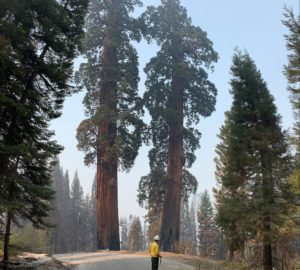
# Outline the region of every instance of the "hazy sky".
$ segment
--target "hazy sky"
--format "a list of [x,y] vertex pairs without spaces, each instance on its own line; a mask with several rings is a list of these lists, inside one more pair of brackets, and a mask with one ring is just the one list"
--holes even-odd
[[[192,19],[193,24],[199,26],[208,33],[208,38],[213,41],[215,50],[219,53],[219,60],[215,65],[215,71],[210,76],[211,81],[216,85],[218,92],[216,110],[211,117],[201,120],[197,127],[202,134],[201,147],[196,153],[197,159],[191,170],[198,180],[198,192],[203,192],[205,188],[210,191],[215,184],[215,179],[214,175],[215,165],[213,160],[215,156],[215,147],[218,142],[217,134],[224,121],[224,112],[230,109],[232,99],[229,93],[230,68],[233,54],[235,47],[247,51],[254,60],[275,99],[278,111],[282,117],[282,124],[285,129],[291,128],[293,123],[292,111],[286,90],[287,82],[282,72],[283,66],[287,61],[287,53],[284,36],[287,31],[281,22],[284,5],[293,7],[295,12],[299,15],[299,0],[181,0],[181,4],[187,8],[188,14]],[[84,165],[83,160],[84,154],[76,149],[76,128],[85,117],[82,102],[85,93],[81,92],[69,98],[65,102],[62,117],[52,122],[51,128],[55,130],[57,141],[66,148],[60,155],[60,161],[63,168],[68,170],[72,181],[76,168],[85,191],[89,193],[95,173],[95,166],[89,168]],[[143,216],[146,211],[137,205],[137,195],[138,183],[141,176],[148,174],[149,170],[148,161],[148,148],[144,146],[140,150],[139,155],[132,170],[128,173],[119,172],[119,217],[126,217],[130,214]],[[144,93],[145,89],[144,85],[145,77],[143,70],[144,66],[156,52],[156,46],[142,42],[137,45],[140,63],[140,95]],[[149,5],[157,5],[161,2],[157,0],[143,0],[144,6],[135,12],[140,13]],[[78,60],[75,67],[79,65]]]

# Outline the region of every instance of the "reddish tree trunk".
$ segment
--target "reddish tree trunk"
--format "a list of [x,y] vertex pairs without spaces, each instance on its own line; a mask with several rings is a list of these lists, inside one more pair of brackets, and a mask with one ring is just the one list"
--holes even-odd
[[168,180],[162,216],[161,235],[161,246],[164,251],[175,251],[176,244],[179,240],[180,232],[180,213],[181,191],[182,180],[183,158],[183,132],[182,134],[183,126],[183,91],[180,83],[180,79],[176,78],[172,82],[173,95],[170,101],[175,117],[170,122],[168,158],[168,163],[167,172]]
[[[117,89],[116,80],[117,75],[116,73],[118,61],[117,60],[117,50],[112,39],[111,35],[108,31],[104,40],[103,69],[101,85],[101,94],[100,98],[102,114],[101,115],[101,120],[98,127],[99,139],[97,153],[97,239],[97,248],[101,249],[120,250],[119,229],[118,202],[118,183],[117,179],[118,163],[118,157],[114,148],[116,142],[117,128],[114,119],[116,115],[117,108],[116,101],[116,93]],[[108,15],[108,23],[111,27],[111,29],[116,29],[113,26],[115,22],[113,17]]]
[[100,159],[100,163],[97,168],[97,182],[98,186],[97,195],[97,245],[98,249],[120,250],[119,235],[118,207],[118,191],[117,187],[118,183],[117,178],[117,164],[113,158],[106,160],[104,158]]

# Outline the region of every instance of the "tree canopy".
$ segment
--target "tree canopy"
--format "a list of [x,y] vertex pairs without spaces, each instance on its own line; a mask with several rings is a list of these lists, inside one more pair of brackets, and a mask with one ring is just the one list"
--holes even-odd
[[1,1],[0,22],[0,125],[0,211],[6,213],[7,221],[4,260],[8,260],[7,256],[11,221],[17,222],[17,217],[28,219],[36,226],[43,227],[47,225],[44,219],[48,214],[49,208],[49,201],[53,195],[51,188],[49,162],[54,159],[62,149],[52,138],[53,132],[48,130],[49,121],[60,116],[62,105],[65,97],[76,91],[71,82],[73,60],[79,51],[79,42],[82,37],[84,17],[87,6],[87,0],[79,1],[75,0],[63,1],[48,0],[42,1],[5,1]]
[[165,170],[167,177],[166,195],[164,201],[161,230],[161,239],[162,248],[166,250],[174,250],[175,242],[179,240],[179,233],[181,190],[183,170],[191,167],[196,158],[194,152],[200,145],[200,132],[193,126],[200,122],[200,116],[207,117],[214,111],[217,90],[214,85],[208,78],[207,70],[213,67],[213,63],[217,61],[217,53],[213,50],[212,43],[208,38],[206,33],[199,27],[194,26],[185,8],[181,6],[179,0],[162,0],[158,7],[150,6],[141,16],[144,23],[143,32],[144,37],[150,42],[155,41],[159,48],[156,56],[152,57],[144,70],[147,76],[146,83],[147,90],[144,95],[144,103],[151,116],[150,131],[149,137],[153,145],[153,149],[149,153],[151,170]]
[[218,211],[217,220],[219,224],[223,229],[231,250],[231,256],[236,248],[243,252],[245,240],[260,237],[263,249],[262,256],[262,263],[265,270],[273,268],[272,254],[272,245],[276,239],[276,233],[290,217],[291,192],[287,179],[292,167],[291,159],[285,134],[280,125],[280,118],[272,97],[254,62],[247,53],[236,52],[233,57],[233,63],[231,68],[232,78],[230,82],[233,101],[230,111],[226,115],[226,120],[220,132],[221,143],[217,147],[217,173],[219,188],[216,192],[217,207]]

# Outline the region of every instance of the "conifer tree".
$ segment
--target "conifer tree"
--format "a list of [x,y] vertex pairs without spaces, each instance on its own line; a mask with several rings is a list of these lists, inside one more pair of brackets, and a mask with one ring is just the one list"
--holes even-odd
[[280,117],[277,112],[273,99],[254,62],[249,55],[236,52],[233,57],[233,63],[231,69],[232,76],[231,85],[231,93],[233,97],[233,103],[231,109],[227,114],[226,122],[221,131],[221,142],[218,146],[217,174],[219,178],[219,188],[216,192],[218,215],[218,221],[224,232],[227,239],[231,243],[234,231],[238,241],[245,242],[245,236],[250,237],[256,235],[260,236],[262,247],[262,264],[264,270],[271,270],[274,264],[273,259],[272,247],[279,229],[289,217],[290,207],[290,187],[287,182],[287,178],[291,170],[291,160],[288,150],[285,133],[280,128]]
[[[167,185],[167,179],[166,172],[162,169],[154,169],[146,176],[141,177],[139,184],[138,195],[138,201],[141,207],[145,207],[147,210],[146,221],[148,224],[148,235],[151,240],[154,235],[158,235],[160,231],[162,213],[165,196]],[[191,174],[187,170],[183,170],[182,184],[181,189],[181,195],[183,203],[187,203],[190,196],[196,192],[198,185],[197,179]]]
[[80,1],[74,0],[63,1],[49,0],[31,0],[25,1],[6,0],[1,1],[0,24],[0,140],[0,212],[5,213],[6,221],[4,248],[4,261],[8,260],[8,252],[11,224],[19,218],[28,219],[37,227],[43,227],[47,226],[44,218],[49,214],[49,202],[53,196],[51,189],[50,170],[49,162],[55,158],[62,149],[52,138],[53,132],[48,130],[48,124],[50,120],[58,117],[65,97],[76,90],[71,86],[72,62],[78,51],[78,45],[83,33],[82,29],[87,0]]
[[84,198],[83,197],[83,190],[78,176],[78,172],[76,170],[73,180],[71,188],[71,225],[70,229],[72,233],[71,236],[71,243],[72,251],[79,251],[80,249],[79,241],[80,235],[81,217],[83,205]]
[[182,200],[181,205],[180,216],[181,214],[180,221],[180,242],[184,244],[185,243],[187,243],[189,238],[190,238],[190,221],[189,210],[189,206],[188,201],[184,202]]
[[91,224],[92,243],[92,249],[93,251],[97,250],[97,218],[96,214],[97,198],[96,196],[97,192],[97,178],[95,177],[92,185],[91,202],[90,217],[89,221]]
[[[248,130],[240,130],[241,124],[234,126],[233,122],[230,118],[230,112],[225,113],[225,123],[221,128],[219,136],[221,143],[218,144],[216,149],[217,157],[215,160],[216,164],[216,178],[219,186],[214,190],[216,201],[217,210],[216,220],[219,225],[225,232],[226,240],[229,250],[229,259],[233,260],[235,251],[240,251],[243,255],[245,242],[254,235],[249,226],[252,223],[249,215],[250,211],[250,203],[249,203],[246,189],[247,185],[247,174],[246,170],[247,166],[247,145],[246,141],[250,141]],[[243,116],[240,109],[236,109],[236,114]]]
[[141,6],[140,0],[120,0],[116,1],[110,0],[91,0],[86,21],[86,35],[83,48],[84,55],[86,62],[81,65],[77,80],[86,88],[87,93],[84,99],[87,119],[81,122],[77,130],[78,148],[86,153],[85,160],[86,165],[97,162],[97,249],[120,250],[119,235],[118,200],[117,196],[118,181],[117,174],[119,169],[129,170],[133,164],[141,143],[141,136],[143,124],[141,119],[142,113],[142,103],[138,95],[138,59],[136,51],[132,45],[131,41],[140,39],[138,21],[130,16],[136,6]]
[[148,41],[154,40],[160,48],[156,56],[150,60],[145,69],[147,76],[146,84],[147,90],[144,96],[145,106],[149,111],[152,118],[150,126],[151,132],[151,137],[154,148],[150,154],[163,162],[159,168],[166,170],[167,184],[162,215],[161,236],[161,245],[163,250],[174,251],[175,243],[179,241],[180,229],[180,209],[182,176],[183,168],[189,168],[195,159],[194,151],[199,147],[200,132],[192,126],[198,123],[201,116],[208,117],[213,112],[215,105],[216,87],[208,80],[207,69],[217,60],[217,55],[212,46],[212,42],[207,38],[207,34],[198,27],[193,26],[185,8],[181,6],[179,0],[162,0],[160,6],[156,7],[150,6],[142,16],[143,21],[145,22],[144,35]]
[[189,214],[190,218],[190,228],[191,230],[190,241],[192,245],[192,251],[195,256],[196,252],[197,243],[196,224],[196,218],[195,203],[195,199],[193,199],[191,203]]
[[214,222],[214,216],[212,204],[207,190],[205,190],[201,195],[199,208],[198,209],[197,213],[198,229],[199,255],[205,257],[213,257],[215,249],[216,228]]
[[143,240],[144,239],[143,234],[141,223],[139,217],[134,217],[131,224],[128,235],[128,246],[129,250],[135,251],[139,251],[142,250],[144,245]]
[[297,169],[299,172],[300,162],[300,45],[299,41],[300,37],[300,14],[296,15],[292,9],[285,8],[283,24],[288,28],[289,34],[285,35],[287,42],[287,48],[290,52],[288,56],[288,64],[284,68],[284,73],[288,80],[289,84],[288,90],[291,94],[290,98],[294,111],[295,118],[294,133],[293,144],[295,145],[296,151]]
[[[68,220],[67,217],[69,209],[68,206],[70,203],[70,201],[67,202],[64,200],[65,196],[64,192],[65,186],[64,180],[63,171],[58,160],[53,168],[52,175],[52,188],[55,193],[54,198],[51,202],[51,207],[52,211],[50,213],[49,217],[50,223],[52,223],[54,227],[50,229],[50,249],[51,253],[61,253],[69,251],[68,248],[68,244],[69,240],[67,236],[68,235],[67,230],[69,224],[65,224]],[[69,192],[67,196],[69,197]]]
[[[292,9],[285,8],[283,24],[288,28],[289,32],[286,36],[287,44],[287,48],[290,52],[288,56],[288,64],[284,68],[284,73],[288,80],[289,85],[288,89],[291,94],[290,98],[294,111],[295,120],[293,132],[291,139],[292,144],[295,148],[295,168],[292,173],[289,180],[292,186],[295,200],[293,201],[298,209],[295,219],[299,227],[300,225],[300,158],[300,41],[300,15],[297,16]],[[300,231],[299,236],[298,244],[300,249]]]
[[92,203],[91,198],[89,194],[86,194],[83,199],[81,206],[79,209],[78,236],[78,250],[81,251],[92,251],[93,249],[93,225],[91,213],[92,213]]
[[121,249],[123,250],[127,250],[128,248],[128,222],[126,218],[122,218],[120,219],[121,235]]

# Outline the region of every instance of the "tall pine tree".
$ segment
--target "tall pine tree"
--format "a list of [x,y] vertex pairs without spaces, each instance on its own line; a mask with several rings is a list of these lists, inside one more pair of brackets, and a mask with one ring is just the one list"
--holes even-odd
[[[220,225],[224,230],[226,238],[232,237],[233,228],[237,231],[237,235],[242,242],[245,235],[251,236],[255,233],[261,239],[262,249],[262,264],[264,270],[271,270],[274,265],[272,247],[279,229],[289,217],[289,207],[290,189],[287,178],[291,170],[291,160],[288,150],[285,133],[281,130],[280,121],[273,98],[269,92],[267,86],[249,55],[236,52],[233,57],[233,63],[231,68],[232,78],[230,83],[233,102],[231,109],[227,114],[227,118],[223,130],[226,135],[218,146],[218,169],[220,186],[217,195],[217,205]],[[226,213],[229,215],[229,219],[224,218]],[[244,208],[242,215],[241,203]],[[238,219],[237,213],[241,216]],[[230,215],[235,215],[232,219]],[[248,225],[243,221],[247,221]]]
[[83,207],[84,198],[83,195],[83,190],[81,185],[80,182],[77,171],[76,170],[71,187],[71,224],[70,229],[72,233],[71,236],[71,243],[72,251],[78,251],[80,250],[80,246],[81,228],[81,219]]
[[8,261],[8,250],[11,224],[19,218],[29,219],[36,227],[46,227],[44,219],[49,213],[49,201],[52,197],[49,162],[55,158],[62,148],[52,139],[53,132],[48,130],[48,124],[50,120],[58,117],[65,97],[76,90],[71,86],[72,62],[78,51],[78,45],[83,33],[82,29],[84,17],[87,6],[87,0],[80,1],[76,0],[30,0],[26,1],[10,0],[1,0],[0,25],[0,128],[0,211],[6,215],[6,223],[4,247],[4,260]]
[[139,0],[91,0],[86,23],[86,35],[84,43],[84,55],[86,62],[81,65],[77,78],[87,91],[84,101],[87,119],[81,122],[77,130],[78,148],[86,152],[85,161],[87,165],[96,162],[97,166],[97,249],[120,250],[119,235],[118,198],[118,169],[129,170],[132,166],[141,144],[141,136],[143,124],[141,120],[142,112],[142,103],[138,95],[138,59],[136,51],[130,41],[140,39],[137,21],[130,16],[136,6],[142,5]]
[[67,170],[64,176],[63,170],[60,166],[60,162],[58,160],[53,168],[52,175],[52,187],[55,193],[54,199],[51,203],[51,210],[49,218],[50,222],[54,227],[50,231],[50,253],[65,253],[71,251],[70,238],[70,227],[71,223],[70,219],[71,217],[70,210],[70,197],[69,178]]
[[217,231],[215,226],[213,208],[207,189],[201,194],[199,207],[197,212],[198,230],[199,255],[206,257],[213,257],[215,254],[215,245],[216,245],[215,241],[217,237]]
[[144,245],[143,240],[144,240],[142,228],[141,223],[139,217],[134,217],[129,230],[128,237],[128,246],[129,250],[134,251],[139,251],[143,249]]
[[296,15],[292,9],[285,8],[283,24],[288,28],[289,34],[285,35],[287,42],[287,48],[289,51],[288,60],[288,64],[284,68],[284,73],[288,80],[289,85],[288,89],[291,94],[290,98],[294,110],[295,120],[293,142],[296,148],[297,169],[299,174],[300,160],[300,41],[300,14]]
[[162,218],[161,233],[161,245],[163,250],[174,251],[175,243],[179,241],[180,229],[180,209],[182,176],[183,168],[189,168],[195,160],[194,151],[199,148],[200,132],[192,126],[198,123],[201,116],[208,117],[213,111],[215,106],[216,88],[208,79],[207,69],[217,60],[217,55],[212,46],[212,42],[207,38],[207,34],[199,27],[193,26],[191,20],[187,15],[186,9],[180,5],[180,0],[162,0],[160,6],[156,7],[150,6],[141,17],[145,23],[144,34],[148,41],[154,40],[160,48],[156,56],[151,59],[145,69],[147,76],[146,84],[147,90],[144,96],[145,104],[152,118],[150,126],[152,141],[154,148],[150,154],[155,156],[154,158],[162,161],[161,167],[166,170],[167,182]]

